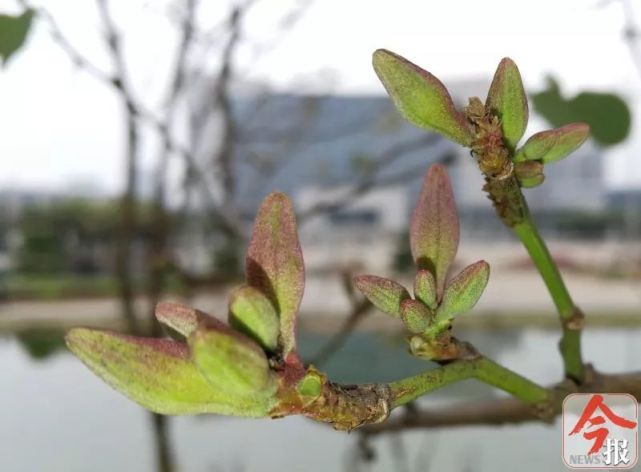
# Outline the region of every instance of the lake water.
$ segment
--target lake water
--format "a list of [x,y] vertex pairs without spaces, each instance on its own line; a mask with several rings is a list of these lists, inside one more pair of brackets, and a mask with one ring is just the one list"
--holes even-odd
[[[367,463],[358,460],[357,434],[346,434],[298,417],[275,420],[247,420],[210,416],[172,418],[169,427],[173,453],[179,470],[191,472],[292,471],[349,471],[358,470],[416,472],[435,471],[567,471],[561,461],[561,434],[558,422],[551,426],[538,424],[495,428],[477,427],[420,431],[376,438],[371,442],[377,460]],[[153,447],[149,416],[145,411],[109,388],[95,377],[76,359],[63,351],[35,361],[16,338],[6,337],[0,340],[0,472],[112,472],[117,471],[152,472],[154,468]],[[388,381],[421,371],[426,364],[409,357],[398,339],[371,334],[357,334],[325,367],[336,381],[355,382]],[[461,338],[471,340],[485,354],[541,383],[553,383],[561,377],[561,366],[556,347],[558,332],[529,330],[474,333],[459,333]],[[610,329],[585,332],[584,357],[602,371],[612,372],[641,369],[641,329]],[[474,381],[467,381],[432,394],[420,403],[433,407],[450,403],[491,397],[499,393]],[[300,342],[305,354],[311,356],[325,340],[314,336],[303,336]]]

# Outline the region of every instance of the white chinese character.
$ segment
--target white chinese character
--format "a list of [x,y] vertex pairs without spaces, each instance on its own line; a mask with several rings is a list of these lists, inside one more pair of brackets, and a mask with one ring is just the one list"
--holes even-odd
[[631,461],[628,456],[629,452],[628,447],[628,440],[624,440],[608,438],[606,444],[606,449],[603,453],[605,460],[605,465],[612,466],[617,466],[620,464],[627,464]]

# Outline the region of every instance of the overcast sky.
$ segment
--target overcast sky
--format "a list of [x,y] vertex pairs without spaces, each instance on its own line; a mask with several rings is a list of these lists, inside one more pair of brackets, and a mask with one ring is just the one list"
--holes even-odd
[[[346,93],[383,93],[370,65],[371,52],[379,46],[394,50],[423,66],[446,82],[470,78],[490,78],[501,56],[510,56],[517,62],[529,90],[542,88],[544,75],[551,73],[561,78],[566,93],[589,89],[618,91],[631,101],[635,118],[639,115],[641,78],[636,72],[628,50],[622,39],[623,10],[619,1],[577,0],[543,0],[531,1],[501,0],[381,1],[315,0],[288,35],[257,60],[254,47],[243,48],[237,65],[244,80],[263,81],[280,90]],[[122,133],[118,103],[110,91],[87,74],[73,67],[39,24],[24,51],[0,73],[0,187],[57,190],[86,187],[112,193],[120,189],[123,174],[121,161]],[[161,2],[113,0],[116,18],[126,33],[126,49],[137,89],[144,99],[154,101],[162,87],[162,69],[172,57],[174,38]],[[106,70],[110,64],[101,44],[93,1],[48,0],[47,4],[75,45]],[[635,134],[628,142],[608,152],[605,157],[606,178],[610,186],[641,186],[641,126],[635,121]],[[276,22],[295,1],[291,0],[259,0],[245,24],[252,44],[261,45],[274,36]],[[225,2],[211,2],[203,17],[214,22],[226,8]],[[16,11],[12,2],[0,2],[3,11]]]

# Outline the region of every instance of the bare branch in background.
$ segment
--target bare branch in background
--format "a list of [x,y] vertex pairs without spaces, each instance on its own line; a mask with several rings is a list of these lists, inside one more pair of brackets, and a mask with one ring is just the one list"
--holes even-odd
[[[359,197],[363,195],[374,187],[382,184],[387,185],[403,182],[409,176],[405,173],[399,174],[393,178],[377,179],[378,175],[391,164],[404,155],[408,154],[432,145],[438,142],[440,138],[436,135],[432,134],[428,134],[411,141],[405,141],[397,144],[383,151],[379,157],[374,160],[373,168],[369,174],[351,187],[341,198],[331,202],[320,202],[301,213],[298,218],[299,223],[323,213],[330,211],[335,211],[347,206]],[[380,181],[385,179],[385,183]]]
[[[149,246],[147,255],[150,281],[148,291],[150,319],[154,319],[155,306],[159,301],[164,288],[163,276],[165,269],[169,266],[171,259],[167,245],[171,228],[169,222],[166,206],[166,188],[168,164],[172,153],[171,131],[173,127],[179,102],[179,98],[185,87],[187,70],[187,59],[193,43],[196,17],[196,0],[185,0],[180,25],[180,37],[173,66],[170,73],[170,84],[165,101],[164,132],[161,136],[162,143],[154,180],[153,209]],[[159,324],[154,323],[156,334],[161,331]]]
[[106,0],[96,0],[98,10],[102,24],[105,42],[113,64],[114,70],[111,82],[117,90],[125,118],[126,128],[125,160],[126,164],[125,187],[121,198],[119,235],[117,243],[116,260],[116,271],[119,285],[123,314],[128,321],[133,333],[139,332],[134,303],[133,282],[131,270],[132,252],[132,247],[138,227],[136,202],[137,194],[137,179],[139,155],[139,130],[133,97],[129,85],[126,67],[121,47],[121,40],[120,35],[111,17]]
[[240,31],[243,17],[251,3],[247,2],[244,6],[235,7],[231,12],[228,22],[229,37],[223,50],[220,69],[214,89],[215,102],[219,111],[221,136],[218,149],[211,161],[220,169],[222,182],[223,204],[227,205],[232,201],[235,188],[235,180],[233,172],[232,163],[236,130],[236,124],[232,109],[230,83],[232,79],[232,74],[234,54],[241,37]]
[[641,39],[641,34],[635,20],[633,5],[631,0],[620,0],[622,6],[624,11],[624,26],[623,37],[626,44],[627,45],[634,65],[637,70],[637,72],[641,77],[641,46],[638,41]]
[[[118,91],[125,112],[127,133],[126,146],[126,182],[121,204],[121,225],[116,258],[116,268],[120,287],[123,312],[131,324],[131,329],[135,335],[138,331],[134,302],[133,283],[131,267],[133,245],[138,227],[137,210],[137,179],[139,159],[139,132],[138,113],[133,93],[129,84],[124,55],[121,46],[121,37],[108,9],[106,0],[96,0],[101,20],[103,24],[106,43],[115,68],[113,84]],[[170,472],[174,469],[172,456],[167,431],[167,419],[155,413],[150,413],[155,439],[156,460],[159,472]],[[164,229],[164,212],[160,208],[155,215],[159,233],[152,242],[152,250],[162,251],[166,235]],[[156,261],[152,260],[151,281],[150,294],[157,299],[162,288],[161,269],[156,266]],[[158,184],[156,197],[161,208],[163,204],[165,168],[161,168],[162,175],[158,175]],[[167,152],[161,158],[161,166],[166,166]],[[157,324],[152,322],[156,332],[160,329]],[[168,126],[165,136],[169,136]],[[151,257],[155,258],[157,254],[153,253]],[[155,306],[155,300],[151,301]]]
[[[384,423],[364,427],[362,431],[365,435],[374,435],[416,429],[421,429],[466,426],[495,426],[511,424],[520,424],[528,422],[542,422],[541,415],[532,407],[515,398],[504,399],[443,407],[437,409],[409,411],[400,416],[390,419]],[[563,400],[566,394],[575,392],[588,393],[611,393],[626,392],[635,396],[637,401],[641,401],[641,372],[637,372],[621,374],[601,374],[588,365],[586,381],[578,387],[569,380],[552,387],[557,393],[553,406],[554,410],[549,421],[560,414]]]
[[[103,71],[81,53],[62,32],[54,17],[45,9],[41,7],[35,7],[25,0],[19,0],[24,7],[34,9],[48,25],[52,38],[67,54],[73,63],[100,81],[114,89],[119,94],[126,94],[128,112],[134,118],[142,121],[154,128],[164,142],[171,155],[174,153],[183,158],[188,170],[200,184],[205,196],[209,200],[210,210],[221,223],[221,228],[230,234],[244,236],[244,229],[238,218],[234,214],[219,203],[211,188],[211,184],[207,178],[206,173],[200,170],[198,163],[190,149],[172,138],[171,131],[167,125],[166,120],[161,118],[147,108],[135,98],[133,91],[129,88],[124,88],[123,82],[117,73],[119,67],[124,69],[124,59],[115,61],[116,71],[113,75]],[[109,19],[113,34],[107,33],[107,43],[115,41],[119,43],[119,36],[111,19]],[[97,0],[99,4],[104,2]],[[113,44],[109,48],[113,50]],[[182,82],[178,84],[182,88]]]
[[269,52],[277,47],[279,43],[281,43],[286,36],[287,32],[291,31],[294,27],[306,13],[309,8],[313,3],[313,0],[299,0],[299,4],[286,14],[279,23],[278,30],[275,35],[271,40],[263,41],[259,44],[255,45],[252,52],[253,57],[250,63],[254,63]]
[[109,84],[113,83],[114,77],[110,74],[104,71],[93,63],[86,57],[66,38],[54,17],[49,11],[43,8],[35,6],[25,0],[18,0],[18,2],[24,9],[31,9],[35,11],[39,17],[47,23],[49,27],[49,32],[52,38],[58,45],[68,56],[73,64],[77,67],[82,69],[99,80]]
[[310,362],[312,365],[320,366],[326,363],[335,353],[341,349],[349,337],[360,323],[371,311],[373,307],[367,300],[363,300],[357,305],[353,306],[352,310],[337,333],[332,336],[325,346],[324,345]]

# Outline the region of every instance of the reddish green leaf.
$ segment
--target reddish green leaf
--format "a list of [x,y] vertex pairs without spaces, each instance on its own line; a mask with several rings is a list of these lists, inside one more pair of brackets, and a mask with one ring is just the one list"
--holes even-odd
[[486,105],[494,115],[500,119],[505,142],[511,149],[515,149],[516,145],[523,135],[527,126],[529,112],[527,99],[519,71],[515,63],[510,58],[503,58],[500,63],[495,73],[486,101]]
[[437,293],[436,282],[432,273],[427,270],[419,270],[416,275],[414,285],[414,291],[415,297],[421,301],[427,306],[432,309],[435,309],[437,304]]
[[438,164],[434,164],[430,168],[425,178],[419,199],[411,220],[410,233],[410,244],[413,257],[419,269],[429,270],[434,276],[438,295],[442,292],[449,268],[453,261],[457,251],[459,239],[459,222],[451,185],[444,167]]
[[529,138],[522,147],[518,150],[513,158],[514,162],[523,162],[527,160],[541,160],[543,156],[553,148],[557,141],[557,135],[556,130],[549,130],[536,133]]
[[580,147],[590,134],[590,129],[588,125],[584,123],[572,123],[557,129],[544,131],[535,134],[531,136],[517,153],[515,157],[515,161],[532,160],[541,160],[546,163],[555,162],[564,158]]
[[252,396],[273,395],[277,386],[274,376],[271,372],[268,361],[262,349],[247,337],[229,328],[225,330],[201,328],[196,331],[189,337],[188,341],[195,364],[212,386],[221,391],[242,396]]
[[401,304],[401,318],[408,331],[415,334],[422,333],[427,329],[431,322],[432,315],[428,308],[424,304],[419,301],[410,299],[405,299]]
[[436,320],[438,323],[454,317],[469,310],[476,304],[483,292],[487,284],[489,277],[489,265],[484,261],[479,261],[467,267],[452,280],[449,283],[444,292],[442,301],[438,308]]
[[242,398],[214,388],[206,380],[191,361],[188,346],[169,339],[156,339],[140,338],[106,331],[78,328],[70,331],[65,338],[69,349],[78,357],[97,375],[114,388],[151,411],[163,414],[186,414],[209,413],[256,417],[266,416],[276,402],[268,396]]
[[447,89],[436,77],[401,56],[383,49],[379,49],[373,53],[373,64],[375,71],[400,113],[413,124],[419,127],[440,133],[446,137],[465,146],[470,146],[473,136],[473,129],[462,113],[457,111]]
[[295,340],[296,318],[304,288],[304,264],[297,233],[295,215],[289,198],[282,193],[275,192],[269,195],[263,202],[258,212],[246,258],[246,278],[249,285],[258,289],[270,299],[277,311],[280,319],[280,339],[285,357],[296,349]]
[[212,327],[225,327],[223,322],[192,307],[186,305],[170,302],[161,302],[156,306],[155,315],[159,322],[171,328],[185,337],[189,337],[200,325],[206,325]]
[[408,292],[403,286],[392,280],[372,275],[361,275],[354,278],[355,285],[374,306],[383,312],[398,318],[401,313],[401,301],[412,298]]
[[255,288],[247,286],[241,286],[232,292],[229,302],[229,322],[232,327],[246,334],[267,349],[273,352],[277,347],[279,331],[279,318],[271,302],[262,292]]

